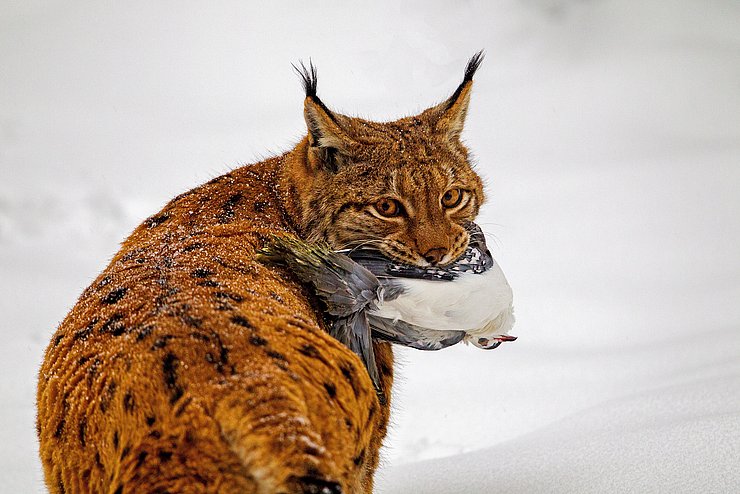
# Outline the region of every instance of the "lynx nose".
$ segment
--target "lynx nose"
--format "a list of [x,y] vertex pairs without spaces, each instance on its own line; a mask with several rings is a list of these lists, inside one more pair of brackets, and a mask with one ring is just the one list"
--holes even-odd
[[427,251],[423,256],[426,261],[433,265],[435,265],[439,263],[445,255],[447,253],[447,249],[443,247],[433,248]]

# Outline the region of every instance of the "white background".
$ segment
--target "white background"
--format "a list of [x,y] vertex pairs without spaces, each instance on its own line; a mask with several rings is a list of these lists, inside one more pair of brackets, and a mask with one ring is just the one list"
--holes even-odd
[[514,289],[519,341],[490,352],[461,346],[434,353],[400,350],[393,422],[377,483],[380,492],[737,492],[740,481],[740,30],[740,4],[734,1],[529,0],[490,2],[375,2],[364,7],[353,2],[5,1],[0,6],[0,313],[0,492],[42,492],[43,488],[33,422],[36,373],[52,331],[133,228],[172,197],[234,167],[289,149],[304,133],[301,87],[289,63],[311,57],[319,69],[319,95],[334,110],[383,121],[418,112],[448,96],[460,81],[466,60],[483,47],[488,55],[477,75],[465,136],[486,181],[489,200],[479,219]]

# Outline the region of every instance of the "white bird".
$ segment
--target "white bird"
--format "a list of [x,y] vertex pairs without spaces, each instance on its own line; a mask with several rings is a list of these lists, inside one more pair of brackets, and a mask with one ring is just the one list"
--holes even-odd
[[[496,348],[502,341],[513,341],[515,337],[507,336],[515,321],[513,310],[513,292],[500,267],[487,249],[484,235],[478,226],[471,223],[468,227],[471,240],[464,254],[450,266],[424,268],[399,264],[382,256],[375,251],[352,252],[349,256],[372,272],[389,293],[376,302],[368,311],[371,327],[378,325],[375,317],[396,324],[400,321],[426,330],[427,338],[434,339],[435,334],[427,331],[447,332],[452,331],[461,331],[465,333],[461,340],[484,349]],[[441,343],[437,345],[423,346],[422,349],[436,349],[445,347]]]
[[326,312],[333,318],[331,334],[361,356],[377,388],[379,380],[370,338],[377,338],[423,350],[437,350],[463,341],[484,349],[494,349],[503,342],[517,339],[508,335],[514,323],[512,291],[500,267],[487,249],[483,232],[472,222],[468,227],[471,240],[464,254],[452,264],[444,267],[420,267],[402,264],[386,257],[376,250],[333,251],[327,245],[311,245],[292,237],[274,237],[261,253],[263,260],[287,266],[301,281],[312,284],[317,295],[326,305]]

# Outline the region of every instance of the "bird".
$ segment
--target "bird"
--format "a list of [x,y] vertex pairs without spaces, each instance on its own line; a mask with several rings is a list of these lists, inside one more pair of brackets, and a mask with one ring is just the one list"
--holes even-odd
[[464,254],[446,266],[418,266],[406,264],[388,257],[378,250],[366,248],[334,250],[324,242],[309,243],[289,234],[271,236],[257,255],[262,262],[286,267],[302,282],[311,286],[324,307],[330,334],[358,355],[364,363],[375,386],[379,390],[379,376],[373,352],[372,338],[422,350],[438,350],[463,342],[487,350],[496,348],[504,342],[513,341],[517,338],[508,334],[514,325],[513,292],[500,266],[487,248],[484,234],[476,223],[471,222],[466,225],[470,239]]

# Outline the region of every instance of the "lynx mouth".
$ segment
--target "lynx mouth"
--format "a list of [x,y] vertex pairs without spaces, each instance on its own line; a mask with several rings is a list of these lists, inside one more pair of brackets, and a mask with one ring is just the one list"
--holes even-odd
[[446,269],[457,262],[465,255],[469,242],[469,238],[465,240],[464,247],[456,249],[456,254],[453,258],[448,251],[439,262],[430,262],[419,252],[408,250],[417,256],[413,258],[393,245],[381,244],[376,247],[371,249],[375,250],[387,258],[393,263],[403,267],[421,269]]

